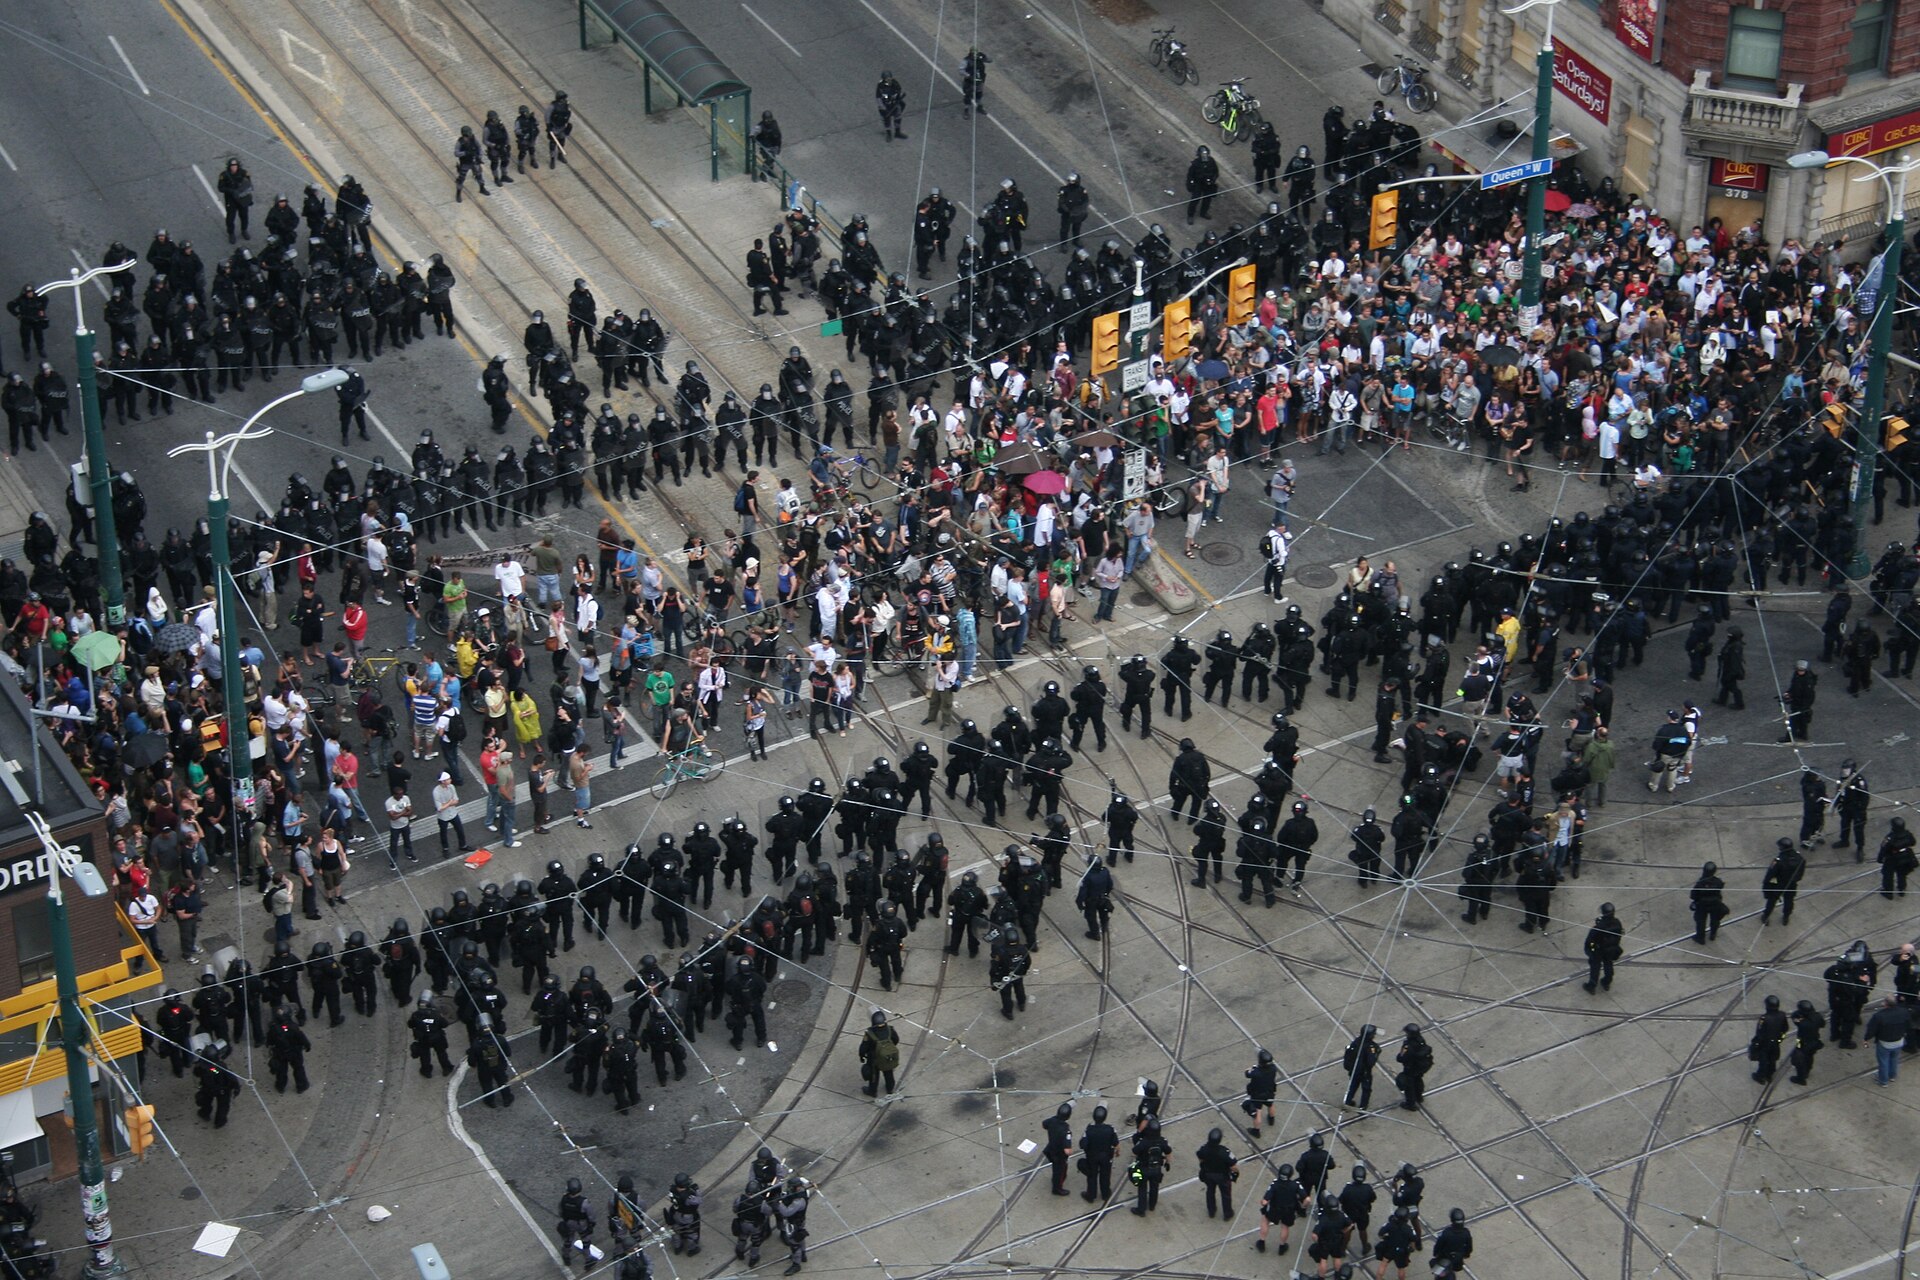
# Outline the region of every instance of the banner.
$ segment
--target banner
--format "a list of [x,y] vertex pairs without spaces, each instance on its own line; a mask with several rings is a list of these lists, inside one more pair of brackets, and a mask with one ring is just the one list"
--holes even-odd
[[1920,139],[1920,108],[1870,124],[1834,133],[1829,136],[1825,149],[1835,158],[1842,156],[1866,157],[1890,150]]
[[1555,43],[1554,52],[1553,79],[1560,92],[1571,99],[1602,124],[1608,123],[1610,114],[1611,78],[1594,65],[1561,43]]
[[1660,17],[1660,0],[1618,0],[1614,27],[1617,38],[1638,56],[1650,62],[1656,61],[1655,39]]

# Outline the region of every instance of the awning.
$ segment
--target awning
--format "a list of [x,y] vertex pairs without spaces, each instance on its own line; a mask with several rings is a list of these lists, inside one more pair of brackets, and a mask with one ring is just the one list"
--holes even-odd
[[35,1113],[32,1089],[23,1089],[0,1098],[0,1151],[43,1138],[43,1132]]
[[[1463,172],[1480,173],[1527,161],[1533,156],[1530,131],[1522,131],[1511,143],[1490,141],[1491,126],[1477,126],[1472,129],[1457,129],[1446,132],[1444,142],[1436,137],[1431,143],[1432,149]],[[1549,151],[1557,165],[1566,163],[1585,151],[1585,146],[1567,132],[1555,131]]]

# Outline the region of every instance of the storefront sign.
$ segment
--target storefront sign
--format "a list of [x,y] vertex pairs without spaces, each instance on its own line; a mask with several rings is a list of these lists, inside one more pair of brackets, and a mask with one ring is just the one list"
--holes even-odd
[[1611,78],[1594,65],[1562,44],[1555,44],[1553,78],[1558,89],[1602,124],[1608,123],[1610,114]]
[[1850,156],[1859,157],[1872,156],[1920,140],[1920,108],[1873,123],[1831,134],[1825,148],[1832,157]]
[[1722,194],[1739,198],[1755,198],[1767,190],[1770,179],[1770,167],[1766,165],[1717,159],[1712,159],[1709,172],[1709,184]]
[[1656,42],[1661,16],[1661,0],[1618,0],[1615,22],[1615,33],[1619,41],[1640,57],[1650,62],[1656,61],[1658,55]]

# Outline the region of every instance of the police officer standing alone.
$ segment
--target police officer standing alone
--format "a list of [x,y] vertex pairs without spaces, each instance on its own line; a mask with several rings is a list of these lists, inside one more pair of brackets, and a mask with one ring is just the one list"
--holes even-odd
[[890,140],[907,137],[901,127],[906,101],[904,90],[890,70],[883,70],[874,93],[881,121],[883,136]]
[[1589,979],[1583,986],[1588,993],[1594,993],[1597,987],[1610,989],[1614,973],[1614,966],[1622,952],[1623,927],[1618,920],[1614,905],[1610,902],[1601,904],[1600,913],[1589,930],[1583,946],[1589,963]]
[[1223,1142],[1223,1131],[1217,1127],[1209,1131],[1206,1142],[1196,1150],[1198,1176],[1205,1189],[1208,1217],[1214,1217],[1218,1197],[1220,1216],[1229,1220],[1233,1217],[1232,1184],[1238,1177],[1237,1159]]
[[1197,148],[1195,157],[1188,167],[1185,184],[1189,199],[1186,208],[1186,218],[1189,225],[1194,223],[1196,215],[1209,218],[1212,202],[1219,189],[1219,165],[1213,158],[1209,147],[1202,145]]
[[1081,246],[1082,230],[1090,209],[1090,196],[1083,185],[1078,172],[1070,172],[1058,192],[1057,209],[1060,219],[1060,227],[1058,248],[1062,253]]

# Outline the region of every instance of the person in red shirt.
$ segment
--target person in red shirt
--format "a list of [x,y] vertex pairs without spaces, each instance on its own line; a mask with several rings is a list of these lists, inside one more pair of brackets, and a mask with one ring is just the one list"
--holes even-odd
[[361,647],[367,635],[369,619],[364,607],[357,601],[350,601],[345,606],[342,613],[342,623],[347,642],[350,659],[357,661]]
[[26,603],[22,606],[17,624],[34,644],[45,640],[51,625],[51,611],[36,592],[30,592]]

